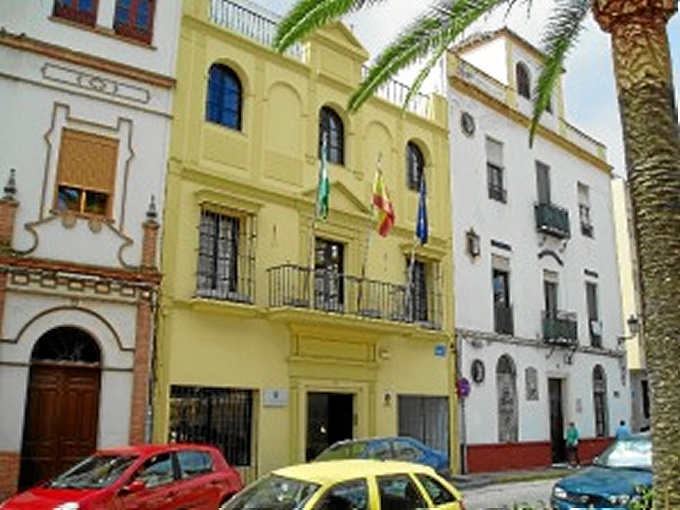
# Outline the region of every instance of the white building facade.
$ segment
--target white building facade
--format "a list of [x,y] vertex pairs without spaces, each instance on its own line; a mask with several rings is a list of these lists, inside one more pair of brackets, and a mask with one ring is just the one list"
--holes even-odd
[[474,472],[543,466],[565,460],[564,432],[569,421],[574,421],[581,433],[581,461],[591,458],[608,442],[619,419],[629,417],[630,401],[624,360],[618,338],[622,336],[621,307],[610,183],[611,169],[606,160],[604,147],[565,122],[562,89],[558,86],[549,112],[545,113],[531,147],[528,129],[532,113],[531,94],[539,74],[540,52],[510,31],[504,29],[469,39],[448,55],[451,165],[453,190],[455,322],[459,363],[460,422],[463,471]]
[[155,304],[160,277],[157,249],[160,233],[157,211],[162,209],[180,8],[180,2],[164,3],[161,9],[151,0],[100,0],[64,2],[59,0],[36,2],[3,2],[0,8],[0,107],[6,119],[0,127],[0,185],[5,187],[0,203],[0,482],[0,499],[56,472],[99,447],[138,442],[148,438]]

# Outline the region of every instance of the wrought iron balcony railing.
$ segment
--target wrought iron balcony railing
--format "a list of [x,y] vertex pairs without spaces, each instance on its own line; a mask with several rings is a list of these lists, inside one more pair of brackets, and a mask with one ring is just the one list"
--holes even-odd
[[268,268],[269,292],[269,308],[293,307],[402,323],[414,323],[430,329],[442,329],[442,311],[441,296],[434,292],[418,292],[417,288],[411,293],[407,292],[407,285],[389,283],[366,278],[348,275],[325,269],[315,269],[289,264]]
[[576,314],[572,312],[554,311],[543,311],[542,327],[544,342],[552,345],[565,346],[574,346],[578,344],[578,324]]
[[512,306],[509,306],[496,303],[494,306],[494,330],[496,333],[514,335],[514,330],[513,311]]
[[535,210],[536,228],[538,232],[550,235],[562,239],[566,239],[570,238],[570,227],[568,210],[550,203],[542,203],[535,204]]

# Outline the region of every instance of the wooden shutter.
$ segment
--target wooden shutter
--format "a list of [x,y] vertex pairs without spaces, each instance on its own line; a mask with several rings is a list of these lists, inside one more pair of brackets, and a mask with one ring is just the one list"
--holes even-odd
[[87,190],[93,190],[113,195],[118,153],[118,140],[90,133],[65,128],[62,134],[58,165],[58,183]]

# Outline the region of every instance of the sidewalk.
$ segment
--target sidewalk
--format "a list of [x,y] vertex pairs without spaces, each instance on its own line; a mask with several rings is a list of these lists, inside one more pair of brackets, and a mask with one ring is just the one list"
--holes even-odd
[[517,482],[560,478],[568,474],[573,473],[573,470],[569,470],[566,464],[555,464],[555,465],[543,468],[522,470],[513,470],[494,472],[462,474],[452,475],[450,479],[454,486],[460,490],[483,487],[493,484],[512,483],[517,483]]

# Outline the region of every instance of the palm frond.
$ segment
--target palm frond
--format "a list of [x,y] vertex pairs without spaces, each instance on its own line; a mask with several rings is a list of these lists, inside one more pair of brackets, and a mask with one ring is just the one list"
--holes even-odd
[[592,0],[561,0],[557,4],[548,22],[542,43],[543,51],[546,56],[537,83],[534,93],[534,105],[530,131],[529,143],[532,145],[541,115],[549,105],[553,89],[563,69],[563,63],[569,51],[576,43],[579,35],[584,27],[584,20],[591,8]]
[[299,0],[279,23],[273,42],[275,50],[282,53],[287,49],[329,22],[340,18],[346,14],[380,2],[385,0]]
[[348,108],[351,112],[355,111],[385,83],[400,71],[426,57],[427,59],[410,89],[404,104],[404,109],[418,91],[431,69],[453,41],[467,28],[482,16],[509,0],[448,0],[440,2],[420,16],[403,30],[391,44],[379,55],[366,76],[349,100]]

